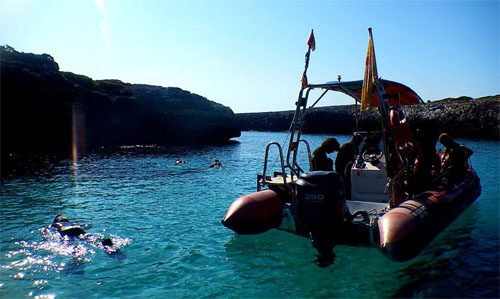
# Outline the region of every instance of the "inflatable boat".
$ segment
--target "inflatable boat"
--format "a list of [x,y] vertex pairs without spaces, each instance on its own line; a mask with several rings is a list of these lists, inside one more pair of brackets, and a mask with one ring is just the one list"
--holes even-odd
[[[364,80],[344,82],[336,81],[323,84],[303,84],[296,105],[296,109],[291,125],[285,155],[281,143],[270,142],[265,150],[263,173],[257,176],[257,191],[237,199],[231,204],[221,223],[238,234],[258,234],[271,229],[278,229],[311,238],[313,245],[318,251],[318,262],[321,267],[331,265],[335,256],[332,251],[336,245],[344,245],[376,247],[391,260],[404,261],[414,258],[446,227],[480,196],[481,190],[480,181],[469,161],[466,175],[460,180],[452,184],[446,181],[446,177],[438,176],[435,170],[428,173],[429,179],[425,185],[414,177],[421,160],[417,152],[418,141],[414,136],[401,106],[422,103],[421,98],[410,88],[400,83],[377,78],[371,31]],[[306,116],[327,92],[341,92],[355,99],[356,118],[363,110],[356,104],[377,110],[381,126],[368,131],[360,131],[353,128],[353,155],[344,172],[326,171],[303,171],[311,165],[311,152],[308,142],[302,138],[301,131]],[[268,156],[271,148],[276,148],[279,159],[279,171],[275,171],[272,175],[268,173]],[[307,107],[311,90],[323,91],[313,105]],[[305,153],[308,157],[298,158],[300,153]]]

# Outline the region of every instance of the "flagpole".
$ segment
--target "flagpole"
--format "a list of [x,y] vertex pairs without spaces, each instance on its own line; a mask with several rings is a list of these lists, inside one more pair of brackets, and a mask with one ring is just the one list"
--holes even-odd
[[302,89],[303,89],[307,88],[308,84],[307,76],[307,72],[309,64],[311,50],[314,51],[315,49],[315,41],[313,29],[311,29],[311,32],[309,38],[307,42],[308,47],[308,51],[306,52],[305,59],[305,66],[302,78]]
[[[290,139],[287,155],[286,162],[288,166],[294,172],[298,175],[300,171],[300,167],[296,167],[296,161],[299,139],[300,141],[300,130],[301,124],[299,120],[302,113],[305,109],[307,105],[307,95],[306,98],[303,97],[304,91],[308,86],[307,75],[307,70],[309,65],[310,53],[315,50],[315,42],[313,30],[312,28],[310,35],[307,41],[308,49],[305,56],[305,65],[302,77],[301,87],[296,105],[295,113],[289,130]],[[290,165],[290,156],[293,151],[292,165]]]

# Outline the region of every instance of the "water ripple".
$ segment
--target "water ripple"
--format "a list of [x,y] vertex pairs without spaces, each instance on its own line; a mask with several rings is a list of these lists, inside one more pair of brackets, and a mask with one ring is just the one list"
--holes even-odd
[[[414,260],[404,263],[389,262],[376,249],[337,246],[335,250],[338,257],[334,266],[322,270],[314,264],[315,252],[308,239],[277,231],[271,231],[255,236],[236,235],[221,225],[220,220],[233,200],[255,190],[255,175],[262,171],[265,145],[271,140],[283,141],[287,134],[245,132],[238,143],[225,146],[163,148],[159,147],[124,148],[117,152],[97,152],[86,155],[75,165],[69,160],[44,160],[43,166],[29,173],[29,169],[20,170],[16,175],[2,179],[0,211],[2,216],[0,222],[0,295],[6,298],[25,296],[49,296],[67,298],[108,297],[112,298],[133,297],[283,298],[340,297],[499,297],[499,215],[498,187],[499,175],[488,167],[499,156],[497,143],[466,141],[475,152],[472,158],[483,185],[483,193],[478,200]],[[88,225],[86,240],[66,239],[46,227],[59,211],[71,219]],[[305,135],[313,148],[320,144],[326,135]],[[100,242],[105,237],[111,237],[116,247],[107,252]],[[217,157],[225,166],[220,170],[209,169],[208,165]],[[178,155],[189,162],[181,166],[173,166]],[[349,136],[336,136],[342,144]]]

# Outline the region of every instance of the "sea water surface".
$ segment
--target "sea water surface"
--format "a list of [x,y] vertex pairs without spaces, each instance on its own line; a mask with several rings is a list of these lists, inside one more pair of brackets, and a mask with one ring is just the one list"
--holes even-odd
[[[287,133],[244,132],[233,144],[217,146],[162,148],[158,147],[132,147],[110,152],[104,151],[86,154],[76,164],[70,160],[39,162],[45,166],[21,174],[2,178],[0,213],[0,298],[166,298],[219,297],[223,298],[388,297],[499,297],[499,142],[467,140],[457,140],[473,149],[472,163],[481,179],[482,191],[480,198],[449,226],[416,258],[407,262],[391,262],[375,249],[336,246],[336,264],[327,268],[320,268],[312,262],[316,254],[308,239],[275,230],[258,235],[237,235],[219,223],[232,201],[241,196],[255,191],[256,175],[262,171],[265,147],[269,141],[286,141]],[[96,240],[110,236],[115,242],[115,252],[106,252],[99,242],[62,239],[46,228],[58,212],[75,222],[88,224],[87,232]],[[304,135],[314,149],[327,135]],[[209,164],[217,157],[225,166],[221,169],[208,169]],[[178,156],[189,162],[178,167],[172,164]],[[341,143],[348,140],[349,136],[336,136]],[[271,167],[275,159],[275,152],[269,161]]]

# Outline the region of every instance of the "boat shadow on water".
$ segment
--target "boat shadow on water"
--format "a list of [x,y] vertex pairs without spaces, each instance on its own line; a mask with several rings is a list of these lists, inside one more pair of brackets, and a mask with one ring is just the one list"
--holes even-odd
[[[378,295],[396,298],[431,297],[498,298],[498,256],[488,264],[484,261],[484,252],[483,245],[475,235],[480,229],[476,219],[477,207],[473,206],[468,211],[438,237],[416,258],[403,264],[386,260],[382,255],[375,257],[371,255],[375,248],[340,246],[339,251],[344,258],[334,268],[318,268],[309,261],[314,252],[307,239],[297,236],[292,236],[276,230],[271,230],[259,235],[232,235],[225,245],[225,251],[229,262],[237,275],[243,278],[252,277],[262,271],[272,270],[277,273],[285,273],[290,280],[302,280],[305,272],[312,282],[312,276],[323,281],[310,283],[334,285],[352,275],[352,283],[356,284],[366,278],[356,275],[359,271],[368,272],[370,277],[377,268],[387,266],[382,272],[386,278],[380,281]],[[348,291],[339,286],[331,289],[329,295],[346,295]],[[370,294],[368,290],[362,289],[361,293]],[[370,265],[364,264],[369,261]]]
[[472,233],[479,228],[474,216],[476,210],[473,205],[470,210],[459,219],[461,223],[450,226],[442,235],[435,239],[432,246],[427,247],[415,261],[397,273],[398,278],[402,283],[395,291],[393,297],[399,298],[424,297],[445,297],[476,298],[497,298],[499,294],[498,275],[498,253],[495,261],[491,260],[492,264],[487,264],[477,256],[482,246]]
[[225,245],[225,251],[229,261],[237,263],[239,268],[244,268],[248,269],[273,267],[273,269],[281,268],[286,269],[291,269],[303,267],[309,267],[310,263],[306,262],[301,258],[291,258],[294,257],[302,257],[305,255],[310,257],[314,251],[307,239],[297,236],[293,236],[292,238],[283,232],[279,231],[269,231],[259,236],[253,235],[244,235],[234,234]]

